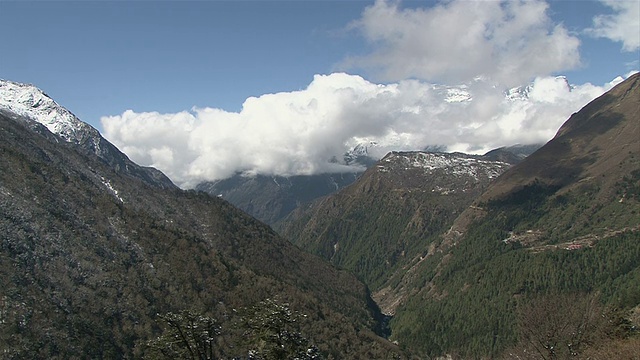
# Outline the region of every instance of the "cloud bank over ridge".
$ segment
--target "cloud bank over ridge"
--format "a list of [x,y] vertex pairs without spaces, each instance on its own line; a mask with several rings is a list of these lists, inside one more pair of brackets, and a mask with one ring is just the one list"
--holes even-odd
[[475,81],[461,87],[450,87],[409,80],[384,85],[372,83],[358,76],[340,73],[317,75],[305,90],[264,95],[246,100],[240,112],[227,112],[220,109],[200,108],[174,114],[138,113],[129,110],[120,115],[101,118],[105,136],[139,164],[157,167],[182,187],[191,187],[202,181],[226,178],[235,173],[293,175],[354,170],[331,159],[341,159],[344,153],[359,143],[373,141],[381,144],[376,155],[381,156],[389,150],[415,150],[435,145],[446,146],[449,151],[482,152],[504,145],[537,143],[549,140],[571,114],[613,85],[596,86],[589,84],[570,87],[564,78],[549,77],[537,78],[526,90],[528,97],[516,91],[511,96],[483,81]]
[[[295,175],[354,170],[340,161],[345,153],[359,143],[378,142],[374,155],[380,157],[390,150],[417,150],[432,146],[444,146],[449,151],[481,153],[500,146],[547,142],[570,115],[623,79],[619,78],[607,84],[589,84],[569,85],[565,79],[553,75],[580,65],[579,39],[560,24],[554,24],[547,15],[548,4],[543,1],[446,1],[429,8],[402,8],[400,2],[379,0],[364,10],[360,19],[350,24],[372,47],[371,53],[346,58],[341,65],[371,69],[384,83],[370,81],[360,76],[343,73],[316,75],[305,89],[247,98],[239,112],[203,107],[172,114],[126,111],[120,115],[103,117],[101,121],[105,136],[139,164],[153,166],[161,170],[180,186],[188,188],[206,180],[223,179],[236,173],[276,175]],[[590,35],[607,37],[623,43],[625,49],[636,46],[632,35],[617,35],[612,29],[627,28],[634,19],[622,8],[609,5],[616,11],[614,15],[594,19],[594,28],[587,31]]]

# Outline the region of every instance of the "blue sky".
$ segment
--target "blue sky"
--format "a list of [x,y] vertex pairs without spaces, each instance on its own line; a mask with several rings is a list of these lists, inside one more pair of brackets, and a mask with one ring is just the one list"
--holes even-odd
[[[359,141],[387,141],[402,148],[433,145],[436,138],[451,150],[476,151],[508,143],[547,140],[568,115],[612,85],[607,83],[638,68],[639,1],[479,1],[179,1],[0,1],[0,32],[3,36],[3,53],[0,57],[0,78],[35,84],[82,119],[96,127],[137,162],[158,167],[182,184],[227,176],[235,171],[288,174],[327,171],[327,160]],[[518,110],[505,105],[482,108],[456,106],[435,113],[444,100],[423,95],[436,84],[443,86],[466,85],[474,99],[490,99],[487,88],[505,91],[511,87],[530,84],[538,78],[538,93],[550,96],[535,103],[519,104]],[[218,169],[204,158],[218,161],[248,144],[261,144],[256,150],[272,154],[254,162],[241,157]],[[558,83],[542,79],[564,74],[575,88],[571,104],[558,102]],[[373,98],[388,116],[375,122],[379,115],[366,113],[367,102]],[[415,134],[416,128],[444,129],[431,137]],[[557,118],[541,127],[539,116],[553,110]],[[384,88],[394,94],[393,102],[385,103],[376,89]],[[492,87],[480,88],[473,80],[483,78]],[[275,162],[291,155],[291,161],[285,168]],[[243,129],[262,129],[248,138]],[[478,118],[467,122],[454,120],[471,115]],[[538,137],[521,135],[534,128]],[[343,88],[356,94],[346,100]],[[411,113],[406,109],[414,109],[411,119],[398,115]],[[322,105],[344,103],[341,109]],[[209,139],[202,139],[204,130],[211,131]],[[318,141],[329,136],[339,140]],[[302,132],[307,138],[293,138]],[[210,153],[214,147],[223,153]],[[272,133],[272,141],[263,138]]]
[[246,97],[272,92],[296,90],[307,86],[315,73],[331,73],[343,56],[361,48],[361,41],[344,30],[345,25],[357,17],[367,3],[363,2],[305,1],[187,1],[183,2],[161,1],[89,1],[85,2],[31,1],[8,2],[1,0],[0,4],[3,20],[0,24],[0,33],[12,35],[4,37],[5,49],[11,49],[11,56],[2,56],[0,63],[0,76],[13,81],[34,83],[85,120],[99,127],[99,116],[118,114],[127,109],[139,111],[180,111],[196,106],[220,107],[229,110],[239,110]]
[[[33,83],[96,127],[100,127],[99,116],[118,114],[125,110],[171,112],[206,106],[238,111],[247,97],[275,92],[296,90],[307,86],[314,75],[343,70],[375,80],[375,74],[356,67],[344,69],[340,62],[347,56],[366,52],[367,44],[357,32],[347,30],[349,23],[357,19],[370,1],[135,1],[1,1],[0,6],[3,20],[0,24],[4,47],[11,55],[3,55],[0,61],[0,76],[9,80]],[[580,35],[582,63],[575,71],[563,71],[572,83],[592,82],[599,85],[634,68],[626,64],[638,60],[638,52],[621,52],[619,43]],[[613,12],[602,3],[591,1],[556,1],[550,3],[550,16],[572,31],[579,32],[592,25],[592,18],[598,14]],[[429,6],[431,2],[406,1],[401,4],[407,7]]]

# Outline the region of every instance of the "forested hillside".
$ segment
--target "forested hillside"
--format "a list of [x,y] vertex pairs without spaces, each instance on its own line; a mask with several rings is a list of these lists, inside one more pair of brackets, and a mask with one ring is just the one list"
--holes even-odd
[[386,289],[393,287],[405,269],[419,261],[426,251],[451,224],[456,217],[466,207],[486,188],[488,184],[511,165],[473,155],[424,152],[392,152],[371,168],[355,183],[341,191],[295,212],[278,227],[279,232],[301,247],[353,272],[371,288],[383,310],[389,314],[393,313],[397,300],[396,296],[391,296]]
[[[178,315],[187,321],[192,313],[205,324],[216,323],[205,343],[216,357],[246,357],[251,349],[257,354],[266,349],[264,339],[247,337],[263,316],[252,310],[271,303],[275,309],[287,309],[282,316],[288,320],[288,311],[300,315],[288,333],[302,336],[326,358],[387,358],[398,352],[396,347],[378,336],[380,315],[368,294],[366,287],[351,275],[299,250],[267,227],[220,199],[201,193],[156,187],[116,170],[72,144],[64,142],[37,123],[9,112],[1,112],[0,118],[0,348],[4,359],[55,358],[139,358],[150,355],[159,343],[153,341],[162,335],[167,321]],[[289,342],[304,343],[294,336]]]

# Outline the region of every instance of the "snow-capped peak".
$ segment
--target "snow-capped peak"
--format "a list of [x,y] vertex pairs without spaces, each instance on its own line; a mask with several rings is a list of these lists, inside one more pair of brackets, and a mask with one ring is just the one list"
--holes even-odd
[[96,129],[78,119],[74,114],[58,104],[41,90],[34,86],[29,84],[24,84],[0,79],[0,107],[33,120],[43,125],[50,131],[68,142],[77,143],[81,143],[88,138],[100,136]]
[[378,146],[377,142],[373,141],[363,141],[358,143],[344,154],[344,163],[347,165],[352,165],[359,164],[364,165],[369,162],[373,162],[376,160],[375,155],[371,154],[372,149]]
[[368,156],[369,154],[369,147],[374,147],[378,144],[374,141],[368,141],[370,142],[363,143],[359,143],[348,153],[351,154],[356,157],[359,156]]
[[450,87],[446,89],[446,97],[444,101],[448,103],[453,103],[468,102],[473,100],[472,95],[463,87]]
[[[41,90],[34,86],[0,79],[0,110],[5,110],[19,115],[18,120],[42,124],[51,132],[64,141],[78,145],[82,151],[94,154],[107,164],[117,171],[145,181],[149,184],[163,188],[174,188],[175,186],[165,175],[153,168],[143,168],[132,162],[129,158],[101,136],[98,130],[83,122],[68,110],[57,103]],[[105,185],[118,199],[122,200],[118,192],[109,183]]]
[[524,86],[516,87],[508,90],[505,92],[505,96],[508,100],[515,101],[525,101],[531,98],[535,93],[536,88],[536,84],[544,83],[547,85],[543,87],[548,89],[551,83],[553,88],[564,88],[570,91],[572,90],[572,87],[565,76],[557,76],[553,78],[536,79],[533,83]]

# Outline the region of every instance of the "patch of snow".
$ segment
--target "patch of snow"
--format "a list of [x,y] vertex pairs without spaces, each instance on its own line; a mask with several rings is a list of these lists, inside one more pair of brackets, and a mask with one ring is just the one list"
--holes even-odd
[[436,170],[443,170],[455,176],[469,176],[477,180],[480,177],[487,177],[492,179],[497,177],[511,165],[500,162],[483,160],[475,157],[462,154],[434,153],[424,152],[411,152],[409,153],[394,153],[385,159],[385,162],[395,162],[405,170],[413,168],[423,169],[427,173],[432,173]]
[[451,88],[451,87],[446,89],[446,94],[445,101],[448,103],[455,103],[472,101],[473,97],[469,92],[462,88]]
[[111,185],[110,181],[106,179],[103,177],[101,177],[101,180],[103,184],[114,196],[117,199],[122,203],[124,203],[124,201],[120,195],[119,196],[119,191],[118,191]]

